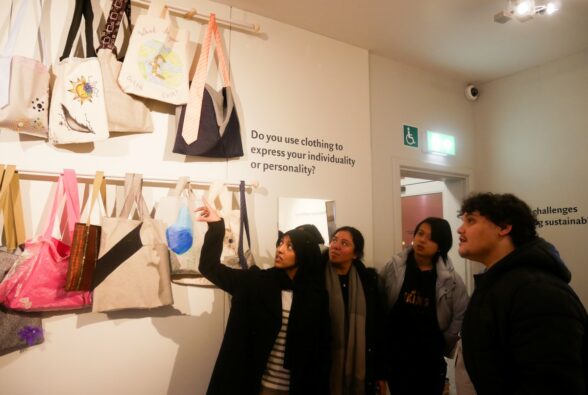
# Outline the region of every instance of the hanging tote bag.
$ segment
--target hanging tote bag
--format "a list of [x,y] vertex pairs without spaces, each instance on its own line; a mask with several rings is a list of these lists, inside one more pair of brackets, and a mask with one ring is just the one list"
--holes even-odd
[[208,199],[209,203],[214,206],[224,220],[225,226],[225,236],[223,242],[223,249],[221,253],[221,262],[225,265],[233,268],[244,269],[254,265],[253,257],[249,250],[249,247],[246,251],[244,245],[243,230],[248,242],[248,247],[250,245],[249,224],[245,199],[245,184],[243,180],[239,185],[239,200],[236,201],[232,192],[228,190],[226,186],[217,182],[212,184],[209,190]]
[[99,252],[99,248],[101,231],[101,227],[90,223],[92,210],[100,193],[104,207],[106,207],[106,183],[103,171],[97,171],[95,177],[93,185],[92,194],[89,202],[89,206],[86,223],[76,223],[74,231],[71,252],[66,279],[65,289],[68,291],[90,290],[92,286],[95,267]]
[[91,293],[82,291],[70,292],[65,291],[65,286],[70,250],[70,246],[63,241],[51,236],[59,206],[65,205],[59,223],[65,223],[65,236],[68,241],[72,239],[75,223],[79,221],[79,200],[76,177],[74,170],[66,170],[59,178],[44,233],[40,236],[26,242],[24,251],[0,285],[0,303],[13,310],[29,311],[68,310],[83,308],[91,303]]
[[[256,264],[253,255],[250,250],[251,246],[249,223],[247,211],[245,189],[245,182],[241,180],[239,185],[240,205],[240,226],[238,248],[239,265],[240,265],[242,269],[246,269]],[[245,250],[243,236],[245,233],[248,248]]]
[[[176,111],[177,131],[173,152],[186,155],[220,158],[230,158],[243,156],[243,151],[240,130],[240,126],[231,85],[230,77],[223,50],[221,39],[216,22],[215,15],[211,14],[203,42],[201,52],[191,84],[188,105],[179,107]],[[212,35],[215,39],[215,49],[224,85],[220,91],[216,91],[206,83],[208,71],[208,64]]]
[[153,132],[153,125],[149,109],[141,100],[124,92],[119,85],[117,80],[123,63],[117,60],[114,46],[120,25],[130,0],[114,0],[112,4],[107,21],[101,36],[99,48],[97,54],[101,69],[106,101],[106,108],[109,132]]
[[41,24],[42,4],[39,0],[40,8],[36,27],[39,31],[39,44],[42,61],[22,56],[12,56],[18,34],[22,27],[23,21],[28,4],[34,4],[32,0],[22,0],[8,35],[8,39],[0,56],[0,127],[17,132],[44,138],[47,138],[48,129],[49,89],[50,76],[44,39],[40,32]]
[[[25,241],[23,216],[18,175],[15,171],[15,167],[0,165],[0,208],[4,217],[4,236],[6,240],[6,251],[0,248],[0,283],[11,268],[19,257],[15,252],[16,248]],[[16,350],[22,349],[43,342],[43,334],[41,318],[38,314],[13,311],[0,306],[0,355]]]
[[201,249],[207,228],[206,223],[195,220],[193,213],[201,198],[196,196],[190,186],[190,180],[186,177],[180,177],[174,189],[170,191],[169,195],[161,199],[158,203],[155,216],[164,222],[166,229],[166,238],[168,247],[170,251],[171,281],[176,284],[198,286],[213,286],[198,270]]
[[[100,256],[95,269],[93,286],[94,290],[93,312],[105,312],[126,309],[148,309],[173,304],[171,288],[168,250],[164,240],[163,222],[150,218],[149,212],[141,193],[141,174],[128,174],[125,181],[126,198],[119,217],[103,217],[102,222],[102,233],[100,245]],[[135,205],[139,220],[128,219]]]
[[[93,32],[92,28],[93,14],[91,0],[76,0],[73,18],[63,53],[58,64],[54,67],[56,76],[52,94],[49,123],[49,140],[54,144],[85,143],[106,140],[109,136],[108,125],[105,102],[105,94],[100,66],[93,45]],[[82,16],[85,20],[86,58],[71,57],[70,53],[81,23]]]
[[188,58],[189,38],[189,32],[184,29],[178,29],[171,21],[168,9],[161,0],[151,0],[147,14],[138,17],[130,39],[129,46],[119,76],[118,81],[123,90],[128,93],[176,105],[185,104],[188,99],[188,77],[191,64]]
[[3,214],[4,222],[4,237],[6,241],[6,247],[8,251],[13,251],[25,243],[25,233],[23,211],[20,190],[20,182],[18,173],[14,165],[7,165],[9,166],[0,165],[0,185],[2,186],[0,190],[0,209]]

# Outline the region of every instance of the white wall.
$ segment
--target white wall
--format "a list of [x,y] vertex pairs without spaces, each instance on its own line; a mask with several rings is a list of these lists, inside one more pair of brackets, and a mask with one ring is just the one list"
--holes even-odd
[[[588,218],[588,188],[585,181],[588,177],[588,158],[586,154],[588,145],[588,114],[585,107],[588,102],[588,49],[577,54],[480,86],[481,95],[479,101],[475,103],[476,141],[476,189],[481,191],[510,192],[525,200],[532,208],[559,208],[576,207],[578,211],[567,215],[559,214],[540,214],[538,220],[580,220]],[[588,306],[588,287],[585,280],[588,276],[586,261],[588,254],[588,224],[543,226],[538,233],[557,247],[572,273],[572,285],[579,294],[584,304]]]
[[[66,147],[55,147],[43,141],[22,136],[7,130],[0,131],[0,163],[15,163],[19,169],[58,172],[65,168],[74,168],[81,174],[92,174],[99,169],[111,176],[123,176],[125,172],[140,172],[147,178],[175,179],[184,174],[196,180],[259,181],[260,187],[248,193],[249,218],[251,223],[253,251],[259,265],[272,264],[277,227],[278,197],[318,198],[337,201],[337,225],[349,224],[361,229],[366,239],[366,262],[373,262],[372,214],[369,208],[372,197],[369,102],[368,55],[366,51],[264,18],[207,1],[173,0],[174,5],[186,8],[194,7],[201,13],[216,12],[219,18],[260,24],[264,35],[258,36],[221,29],[229,56],[244,140],[245,157],[230,161],[189,158],[171,153],[174,135],[173,107],[151,103],[155,130],[153,134],[116,136],[104,142]],[[3,394],[111,394],[204,394],[222,337],[226,305],[223,293],[217,290],[174,287],[174,307],[144,312],[129,311],[114,314],[70,313],[50,315],[43,321],[47,339],[42,345],[0,357],[0,380]],[[66,14],[74,9],[71,1],[47,1],[46,20],[52,61],[56,62],[67,33],[63,28],[69,24]],[[34,236],[50,187],[47,181],[23,182],[28,237]],[[334,154],[346,162],[341,164],[312,160],[288,159],[252,154],[253,147],[309,154]],[[272,164],[302,165],[311,170],[310,174],[262,170]],[[180,20],[181,25],[189,28],[193,39],[201,42],[202,24]],[[333,149],[302,146],[303,138],[339,145]],[[18,53],[30,56],[33,47],[26,35],[19,40]],[[269,143],[253,137],[252,131],[281,137],[283,141]],[[145,187],[146,197],[151,205],[159,194]],[[4,21],[8,13],[8,3],[0,5],[0,20]],[[298,138],[298,143],[285,143],[285,137]],[[6,40],[6,29],[2,29],[0,45]],[[146,10],[132,7],[135,15]],[[259,163],[260,169],[251,168],[253,163]]]
[[[409,168],[437,174],[445,173],[467,178],[466,189],[472,185],[472,180],[474,129],[472,104],[464,99],[463,90],[465,85],[461,82],[427,72],[378,56],[370,55],[370,101],[371,105],[373,176],[374,257],[376,266],[383,265],[393,254],[401,249],[400,208],[400,168]],[[452,157],[441,157],[424,153],[422,150],[404,146],[403,137],[403,125],[409,125],[419,128],[419,145],[424,144],[426,130],[433,130],[454,135],[456,139],[456,155]]]

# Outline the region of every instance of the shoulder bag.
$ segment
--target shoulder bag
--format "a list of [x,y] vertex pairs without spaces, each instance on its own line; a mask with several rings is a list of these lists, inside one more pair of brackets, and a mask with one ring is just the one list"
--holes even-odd
[[125,92],[175,105],[184,104],[188,101],[188,77],[191,64],[188,58],[189,34],[187,30],[177,28],[170,18],[168,9],[161,0],[151,0],[147,14],[138,17],[130,39],[129,46],[118,79],[119,84]]
[[[8,166],[0,165],[0,208],[4,216],[4,235],[7,241],[6,250],[0,248],[0,283],[19,257],[15,252],[19,245],[25,242],[25,237],[22,207],[20,195],[19,178],[14,166]],[[13,311],[0,306],[0,355],[41,343],[44,339],[41,318],[38,314]]]
[[75,223],[79,221],[79,200],[76,176],[74,170],[64,170],[63,174],[59,176],[56,189],[44,233],[37,237],[26,242],[24,252],[17,260],[0,285],[0,303],[13,310],[29,311],[68,310],[83,308],[91,303],[91,293],[82,291],[66,292],[65,287],[70,252],[70,245],[63,241],[52,236],[55,221],[59,207],[65,206],[61,215],[59,223],[64,225],[64,239],[71,243]]
[[[151,218],[141,192],[142,177],[138,174],[127,174],[125,182],[126,199],[119,217],[103,217],[102,222],[102,229],[100,245],[100,255],[96,265],[93,282],[94,296],[92,312],[104,312],[126,309],[148,309],[173,304],[171,287],[168,250],[164,240],[163,222]],[[137,209],[138,219],[130,219],[133,207]]]
[[[76,0],[73,20],[60,61],[54,68],[56,76],[52,94],[49,123],[49,139],[54,144],[83,143],[101,141],[109,137],[108,125],[105,102],[105,93],[100,65],[93,46],[93,32],[92,27],[93,13],[91,0]],[[82,58],[69,56],[79,30],[82,17],[85,19],[86,57]]]
[[124,92],[119,85],[117,80],[123,63],[117,59],[114,47],[120,25],[130,0],[114,0],[112,4],[100,41],[100,45],[97,54],[101,69],[106,99],[106,108],[109,132],[153,132],[153,126],[150,112],[144,102]]
[[[186,155],[220,158],[230,158],[243,156],[243,151],[240,130],[240,126],[228,69],[218,28],[216,24],[215,15],[211,14],[210,19],[202,45],[201,52],[190,88],[189,103],[176,109],[177,132],[173,152]],[[211,39],[214,34],[215,48],[224,85],[220,91],[216,91],[206,83],[211,45]]]
[[33,0],[22,0],[8,35],[8,39],[0,56],[0,127],[17,132],[44,138],[47,138],[48,128],[49,98],[49,85],[50,77],[44,38],[41,32],[42,1],[39,1],[40,9],[35,34],[38,30],[38,40],[41,56],[41,62],[31,58],[20,56],[13,56],[15,43],[18,34],[21,30],[28,2],[32,4]]

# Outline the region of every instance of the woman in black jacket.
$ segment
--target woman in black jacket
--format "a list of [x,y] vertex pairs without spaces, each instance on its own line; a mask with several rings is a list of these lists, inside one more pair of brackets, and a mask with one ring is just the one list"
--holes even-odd
[[324,271],[327,290],[329,294],[332,345],[331,353],[330,389],[332,394],[366,395],[385,394],[386,384],[383,379],[384,375],[377,372],[381,364],[377,361],[380,355],[377,351],[381,336],[381,306],[378,288],[378,276],[374,268],[366,268],[362,261],[364,249],[364,238],[360,231],[350,226],[344,226],[335,231],[330,241],[328,251],[324,255]]
[[328,383],[329,361],[329,322],[328,297],[322,280],[319,248],[304,230],[292,230],[284,234],[278,241],[273,268],[264,270],[254,267],[248,270],[231,269],[223,265],[220,261],[225,229],[223,221],[207,202],[197,210],[201,213],[199,219],[209,224],[202,249],[199,270],[204,276],[220,288],[232,295],[230,312],[223,341],[212,375],[207,394],[212,395],[242,394],[247,395],[274,394],[329,394]]

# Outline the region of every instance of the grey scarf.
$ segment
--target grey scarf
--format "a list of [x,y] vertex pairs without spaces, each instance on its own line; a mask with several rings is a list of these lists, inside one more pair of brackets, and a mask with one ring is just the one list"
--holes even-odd
[[366,303],[363,288],[357,271],[352,264],[349,274],[349,286],[348,313],[349,321],[345,324],[345,309],[339,278],[334,266],[329,262],[326,266],[326,287],[329,294],[329,304],[331,324],[332,345],[331,349],[332,361],[330,376],[330,387],[332,395],[365,395],[365,372],[366,368],[365,339]]

